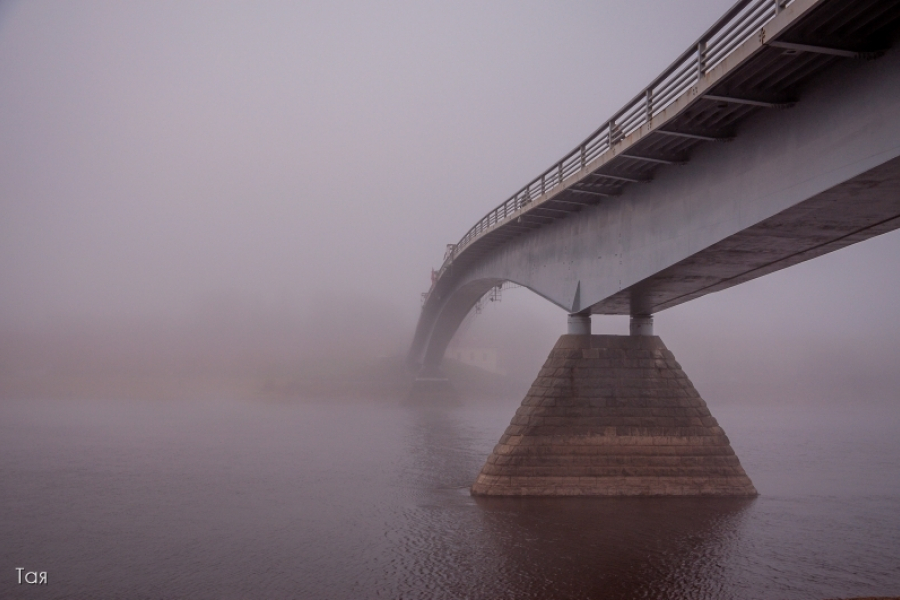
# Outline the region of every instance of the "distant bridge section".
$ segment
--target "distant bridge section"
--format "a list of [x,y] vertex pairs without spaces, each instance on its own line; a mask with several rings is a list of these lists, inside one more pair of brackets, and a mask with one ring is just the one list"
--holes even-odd
[[436,369],[454,332],[477,300],[493,287],[509,280],[527,287],[574,315],[625,314],[643,317],[900,227],[900,52],[892,49],[900,22],[900,4],[894,0],[741,0],[644,90],[567,155],[481,219],[453,246],[426,297],[409,356],[410,364]]

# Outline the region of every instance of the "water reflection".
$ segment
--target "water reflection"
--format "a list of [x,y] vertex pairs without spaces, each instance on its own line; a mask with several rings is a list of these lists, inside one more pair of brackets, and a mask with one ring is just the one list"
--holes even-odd
[[[756,500],[743,498],[536,498],[468,497],[467,488],[485,459],[484,433],[473,427],[473,419],[462,416],[460,408],[410,408],[406,443],[411,466],[406,473],[424,493],[419,508],[428,522],[417,530],[435,533],[430,542],[419,538],[416,553],[424,573],[439,581],[443,570],[452,569],[455,573],[441,584],[436,582],[430,592],[501,598],[731,598],[720,586],[746,511]],[[470,507],[470,511],[453,510],[452,493],[461,499],[457,508]],[[460,568],[469,576],[459,577]]]
[[[727,425],[763,495],[756,499],[678,498],[473,498],[466,492],[515,410],[490,404],[421,410],[367,402],[317,403],[277,406],[256,403],[48,402],[0,402],[0,515],[0,559],[0,597],[16,597],[13,566],[47,569],[53,585],[28,592],[33,598],[184,598],[217,600],[251,598],[415,599],[504,598],[779,598],[784,600],[895,595],[900,587],[900,492],[900,442],[890,415],[850,412],[829,430],[803,413],[782,413],[784,426],[742,419]],[[810,494],[808,480],[819,482]]]
[[743,498],[478,498],[474,499],[483,512],[484,533],[502,562],[500,571],[516,578],[508,582],[516,588],[516,596],[524,598],[728,598],[717,582],[723,581],[722,565],[727,563],[745,511],[755,500]]
[[442,406],[406,407],[407,416],[405,442],[405,452],[408,457],[407,466],[401,475],[408,483],[426,493],[449,489],[467,489],[474,478],[469,471],[472,465],[485,459],[482,437],[465,416],[461,406]]

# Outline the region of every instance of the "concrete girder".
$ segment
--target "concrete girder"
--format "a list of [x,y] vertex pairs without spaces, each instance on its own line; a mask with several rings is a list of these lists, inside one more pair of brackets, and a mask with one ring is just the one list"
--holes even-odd
[[655,132],[662,135],[666,135],[674,137],[678,137],[703,141],[729,142],[734,140],[734,136],[717,136],[712,134],[691,132],[669,131],[660,129]]
[[440,281],[433,293],[439,294],[423,314],[409,360],[436,367],[454,330],[479,296],[501,281],[513,281],[541,295],[570,313],[621,314],[650,314],[900,227],[900,51],[893,49],[876,62],[849,61],[840,63],[805,87],[799,102],[790,110],[756,112],[743,123],[735,140],[728,145],[700,146],[693,151],[689,165],[676,169],[661,167],[653,184],[625,188],[621,196],[609,198],[512,239]]

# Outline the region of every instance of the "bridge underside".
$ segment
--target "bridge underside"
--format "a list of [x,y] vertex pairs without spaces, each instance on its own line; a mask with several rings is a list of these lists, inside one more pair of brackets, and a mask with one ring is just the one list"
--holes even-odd
[[712,292],[719,291],[896,229],[900,227],[900,158],[895,158],[723,240],[591,306],[590,313],[597,314],[649,315]]
[[480,248],[465,261],[453,262],[433,288],[423,311],[410,353],[410,363],[435,372],[456,329],[480,295],[506,280],[527,287],[570,313],[650,315],[698,297],[739,284],[900,227],[900,50],[892,49],[875,61],[847,61],[809,83],[794,108],[761,112],[745,120],[732,143],[707,145],[694,149],[689,165],[660,168],[651,184],[629,186],[619,194],[533,229],[526,229],[483,252]]

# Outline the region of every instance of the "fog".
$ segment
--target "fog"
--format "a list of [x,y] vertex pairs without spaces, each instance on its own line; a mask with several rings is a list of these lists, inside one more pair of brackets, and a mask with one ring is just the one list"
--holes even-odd
[[[4,395],[98,392],[73,382],[117,373],[129,375],[104,393],[128,393],[141,377],[149,381],[165,373],[173,387],[203,372],[214,378],[254,375],[246,394],[262,388],[303,395],[296,376],[341,360],[357,365],[404,354],[433,268],[439,267],[445,244],[456,242],[475,221],[575,145],[671,62],[729,7],[732,1],[645,2],[399,2],[339,4],[327,2],[8,2],[0,5],[0,371]],[[894,233],[658,314],[655,327],[709,401],[787,402],[894,401],[900,384],[894,363],[900,352],[900,293],[896,263],[900,237]],[[515,289],[471,319],[457,343],[498,348],[507,375],[526,385],[565,326],[565,313],[523,289]],[[595,332],[624,332],[624,318],[595,318]],[[44,380],[37,392],[27,381]]]

